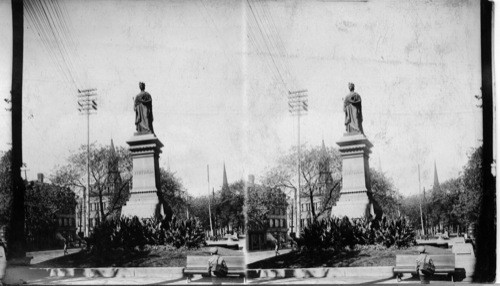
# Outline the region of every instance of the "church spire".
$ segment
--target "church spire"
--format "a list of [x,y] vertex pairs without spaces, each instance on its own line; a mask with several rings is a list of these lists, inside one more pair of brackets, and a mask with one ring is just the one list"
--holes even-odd
[[225,162],[223,164],[223,182],[222,189],[226,189],[229,188],[228,185],[228,183],[226,171]]
[[436,164],[436,161],[434,161],[434,178],[433,189],[436,189],[440,187],[439,180],[438,181],[438,176]]

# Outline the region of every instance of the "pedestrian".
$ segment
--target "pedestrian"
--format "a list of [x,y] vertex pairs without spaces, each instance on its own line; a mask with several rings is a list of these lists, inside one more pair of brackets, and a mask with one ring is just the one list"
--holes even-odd
[[63,254],[66,255],[68,254],[68,249],[67,251],[68,245],[68,238],[67,240],[64,236],[63,238]]
[[418,253],[419,251],[419,256],[417,257],[416,262],[417,272],[420,278],[421,284],[429,284],[430,282],[430,277],[434,274],[435,268],[434,264],[432,260],[425,251],[425,247],[420,245],[417,249]]
[[7,265],[6,252],[6,245],[3,240],[4,239],[0,238],[0,285],[3,285],[3,281],[5,277],[6,269]]
[[214,247],[210,249],[211,258],[208,261],[208,275],[210,276],[223,277],[227,276],[228,270],[228,268],[224,259],[222,256],[218,255],[218,251],[217,247]]
[[279,243],[279,240],[277,239],[275,239],[275,256],[278,256],[279,254],[279,245],[280,247]]

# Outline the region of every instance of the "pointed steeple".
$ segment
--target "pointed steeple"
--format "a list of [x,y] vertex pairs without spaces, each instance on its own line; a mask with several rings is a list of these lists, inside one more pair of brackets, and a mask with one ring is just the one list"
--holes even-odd
[[324,141],[323,139],[322,141],[321,152],[320,156],[320,160],[319,165],[320,173],[329,172],[330,159],[328,155]]
[[225,162],[223,164],[223,182],[222,189],[228,189],[229,187],[228,188],[228,183],[226,171]]
[[327,154],[326,147],[325,146],[324,139],[322,139],[322,150],[321,148],[322,154],[323,156]]
[[117,168],[117,158],[115,149],[113,139],[111,139],[110,150],[110,157],[108,162],[108,168],[109,168],[111,172],[115,172]]
[[440,187],[439,181],[438,179],[438,175],[437,170],[436,163],[434,160],[434,176],[433,189],[436,189]]

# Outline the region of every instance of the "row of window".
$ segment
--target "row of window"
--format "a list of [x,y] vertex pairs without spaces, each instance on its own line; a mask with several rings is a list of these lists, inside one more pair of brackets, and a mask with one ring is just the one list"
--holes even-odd
[[269,225],[272,229],[274,227],[277,228],[286,228],[286,220],[284,219],[270,219],[269,221]]
[[76,225],[75,220],[74,218],[58,218],[58,225],[61,227],[71,226],[75,226]]
[[[311,211],[311,204],[309,203],[305,203],[301,204],[301,211]],[[319,210],[321,206],[321,202],[315,202],[314,205],[315,210]]]
[[[99,207],[99,203],[97,202],[95,203],[90,203],[89,206],[90,211],[97,210],[101,209]],[[103,208],[106,209],[107,207],[107,206],[106,202],[103,202]]]
[[271,209],[269,214],[272,215],[286,215],[286,210],[284,209],[277,208],[275,209]]
[[311,219],[309,218],[305,219],[301,219],[300,224],[301,224],[301,228],[303,228],[311,223]]

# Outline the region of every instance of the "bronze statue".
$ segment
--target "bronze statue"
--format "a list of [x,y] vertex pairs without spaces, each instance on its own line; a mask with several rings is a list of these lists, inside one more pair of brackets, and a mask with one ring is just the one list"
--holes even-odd
[[146,133],[153,133],[154,135],[153,124],[152,97],[149,93],[145,91],[145,83],[140,81],[139,86],[141,92],[135,97],[134,104],[134,108],[136,116],[135,121],[136,129],[137,133],[141,134]]
[[362,115],[361,98],[359,94],[354,91],[354,84],[349,82],[348,86],[350,93],[345,97],[344,102],[345,121],[346,129],[347,133],[359,133],[364,134],[362,123],[363,119]]

